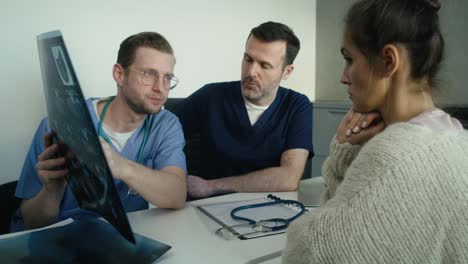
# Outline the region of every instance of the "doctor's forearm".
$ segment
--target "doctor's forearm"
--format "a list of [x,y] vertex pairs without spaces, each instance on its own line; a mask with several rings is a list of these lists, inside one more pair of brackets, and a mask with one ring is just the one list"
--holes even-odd
[[263,169],[239,176],[223,178],[210,181],[213,188],[220,192],[273,192],[292,191],[296,190],[302,173],[298,176],[296,172],[288,168],[278,167],[273,167],[271,168]]
[[155,170],[133,162],[130,163],[126,171],[122,177],[122,180],[126,183],[148,202],[161,208],[179,209],[185,206],[186,194],[186,179],[185,172],[181,169],[177,167],[169,167],[162,170]]
[[39,193],[34,197],[23,201],[20,209],[23,217],[25,229],[29,229],[40,228],[51,224],[55,222],[59,214],[61,198],[62,198],[63,192],[59,193],[50,193],[43,187]]

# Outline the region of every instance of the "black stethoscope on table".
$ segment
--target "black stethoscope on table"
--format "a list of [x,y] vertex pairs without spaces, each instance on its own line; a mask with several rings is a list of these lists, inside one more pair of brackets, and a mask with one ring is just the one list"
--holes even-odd
[[[283,230],[287,228],[291,222],[298,218],[308,210],[305,207],[301,202],[293,200],[284,200],[277,197],[271,194],[266,197],[274,201],[255,204],[246,205],[237,207],[231,210],[230,214],[233,219],[239,221],[243,221],[247,223],[242,224],[223,227],[216,230],[216,234],[226,239],[230,239],[238,237],[244,237],[247,235],[252,235],[258,233],[271,232]],[[256,221],[255,220],[237,215],[238,212],[249,209],[253,209],[263,207],[275,205],[280,205],[293,206],[299,209],[299,212],[293,216],[289,218],[273,218]],[[233,229],[239,227],[250,227],[254,231],[247,233],[239,234]]]
[[[103,123],[104,118],[109,105],[113,101],[115,97],[111,96],[107,101],[104,106],[101,114],[100,117],[98,128],[98,135],[102,137],[105,141],[111,145],[112,145],[111,141],[108,136],[102,133],[102,129]],[[144,122],[145,130],[143,139],[141,144],[139,150],[137,158],[137,163],[141,163],[142,159],[143,151],[145,147],[150,130],[150,126],[149,124],[148,117],[146,117]],[[134,190],[130,188],[128,188],[127,196],[125,198],[129,197],[131,195],[138,195],[138,193]]]

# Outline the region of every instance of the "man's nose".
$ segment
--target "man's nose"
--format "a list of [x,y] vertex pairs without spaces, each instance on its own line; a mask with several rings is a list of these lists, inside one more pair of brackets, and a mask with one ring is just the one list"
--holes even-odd
[[253,77],[257,77],[258,73],[258,69],[259,65],[257,63],[253,63],[249,65],[248,72],[249,76]]
[[157,78],[156,78],[153,84],[152,89],[155,91],[162,91],[166,90],[165,86],[164,77],[160,76]]

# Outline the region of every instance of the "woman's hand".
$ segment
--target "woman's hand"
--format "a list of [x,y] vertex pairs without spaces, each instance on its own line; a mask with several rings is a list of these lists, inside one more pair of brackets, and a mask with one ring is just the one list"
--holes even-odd
[[385,127],[385,124],[381,118],[380,113],[373,111],[374,112],[362,113],[356,112],[350,109],[343,119],[340,124],[337,131],[337,139],[339,143],[343,143],[348,142],[352,145],[361,145],[365,143],[377,134],[383,131]]

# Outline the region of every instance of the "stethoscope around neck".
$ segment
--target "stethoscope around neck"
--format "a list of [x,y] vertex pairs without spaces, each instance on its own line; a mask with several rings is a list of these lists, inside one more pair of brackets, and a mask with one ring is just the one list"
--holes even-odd
[[[107,101],[104,106],[101,114],[100,117],[98,128],[98,135],[103,138],[106,142],[112,145],[112,143],[109,137],[103,133],[102,132],[102,128],[105,115],[110,104],[114,99],[116,97],[112,96]],[[142,160],[143,153],[147,140],[150,131],[150,127],[148,119],[148,117],[146,117],[144,122],[145,130],[143,139],[139,149],[137,159],[137,163],[141,164]],[[127,196],[125,198],[129,197],[131,195],[138,195],[138,193],[134,190],[130,188],[128,188]]]

